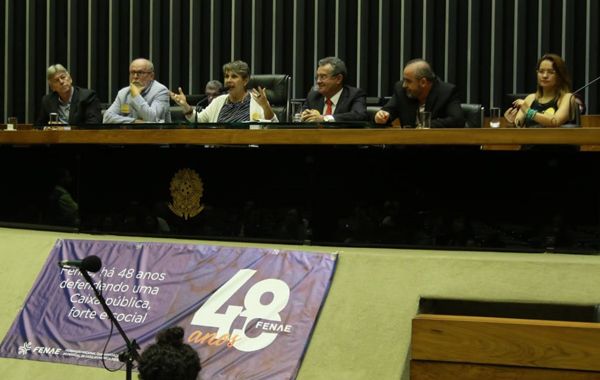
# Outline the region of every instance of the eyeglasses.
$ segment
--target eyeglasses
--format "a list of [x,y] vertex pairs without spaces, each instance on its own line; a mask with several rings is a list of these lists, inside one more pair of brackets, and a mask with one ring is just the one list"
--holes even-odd
[[151,73],[153,71],[129,71],[129,74],[132,76],[136,76],[134,75],[141,76]]
[[546,69],[548,70],[543,69],[541,70],[537,70],[537,73],[541,75],[542,75],[546,74],[551,76],[556,74],[556,71],[551,69]]

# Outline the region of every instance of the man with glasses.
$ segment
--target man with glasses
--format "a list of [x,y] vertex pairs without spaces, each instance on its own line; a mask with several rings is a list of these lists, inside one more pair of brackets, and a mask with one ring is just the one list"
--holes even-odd
[[349,86],[344,84],[347,74],[346,65],[342,60],[336,57],[327,57],[319,60],[316,75],[316,84],[312,90],[308,93],[301,116],[301,120],[305,122],[329,122],[360,121],[367,120],[368,116],[366,106],[366,93],[361,89]]
[[38,118],[36,120],[36,125],[47,125],[49,122],[49,114],[57,114],[57,123],[74,125],[81,124],[100,124],[102,120],[101,113],[101,105],[99,99],[93,90],[73,86],[73,81],[67,69],[62,65],[58,63],[47,68],[47,76],[48,84],[52,92],[43,97],[41,107]]
[[465,126],[464,117],[458,92],[455,85],[439,80],[428,62],[422,59],[414,59],[407,63],[403,71],[403,79],[396,83],[393,96],[383,108],[375,114],[374,121],[379,124],[389,124],[398,117],[402,127],[415,127],[417,123],[417,113],[422,112],[431,112],[431,128],[460,128]]
[[163,85],[155,80],[154,67],[151,61],[143,58],[138,58],[131,62],[129,69],[129,77],[130,85],[124,88],[119,91],[115,100],[104,114],[103,123],[171,123],[169,96],[169,90]]

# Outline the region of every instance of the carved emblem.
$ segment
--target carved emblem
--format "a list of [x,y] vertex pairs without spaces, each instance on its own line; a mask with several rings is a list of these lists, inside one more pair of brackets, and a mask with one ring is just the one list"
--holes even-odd
[[173,177],[170,183],[170,191],[173,201],[168,205],[170,209],[174,214],[187,220],[194,217],[200,213],[204,207],[200,202],[203,192],[203,184],[199,176],[194,170],[186,168],[178,171]]

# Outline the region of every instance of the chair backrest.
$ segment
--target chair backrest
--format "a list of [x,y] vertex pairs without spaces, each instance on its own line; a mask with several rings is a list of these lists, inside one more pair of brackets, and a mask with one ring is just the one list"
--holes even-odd
[[369,106],[382,106],[384,103],[381,97],[366,97],[366,105]]
[[481,128],[483,125],[484,111],[484,107],[480,104],[461,103],[461,108],[463,112],[465,120],[465,128]]
[[569,100],[570,103],[569,108],[570,115],[569,120],[567,123],[560,125],[560,128],[577,128],[581,127],[581,112],[580,107],[576,100],[574,95],[572,95]]
[[575,95],[570,96],[570,121],[574,123],[574,125],[570,124],[568,125],[575,127],[580,127],[581,125],[581,114],[579,105],[576,100]]
[[376,97],[367,97],[366,99],[366,103],[368,118],[369,121],[373,121],[375,115],[387,102],[388,101],[384,98]]
[[276,113],[280,121],[289,121],[289,117],[288,113],[291,94],[291,76],[284,74],[259,74],[255,75],[252,75],[246,88],[251,89],[259,86],[266,89],[267,96],[274,112]]

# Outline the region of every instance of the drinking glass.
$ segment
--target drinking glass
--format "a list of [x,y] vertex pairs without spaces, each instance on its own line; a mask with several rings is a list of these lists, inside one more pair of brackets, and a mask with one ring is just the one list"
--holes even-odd
[[500,126],[500,108],[495,107],[491,107],[490,110],[490,117],[489,126],[492,128],[499,128]]
[[290,101],[290,113],[292,120],[291,120],[293,123],[297,123],[301,122],[301,115],[304,102],[301,100],[296,100],[294,99]]
[[431,127],[431,112],[427,111],[423,111],[419,112],[418,128],[423,129],[430,129]]
[[48,123],[49,125],[58,124],[58,114],[53,112],[49,114],[49,121]]
[[18,125],[18,121],[17,117],[12,116],[7,118],[6,130],[9,131],[15,130],[17,123]]

